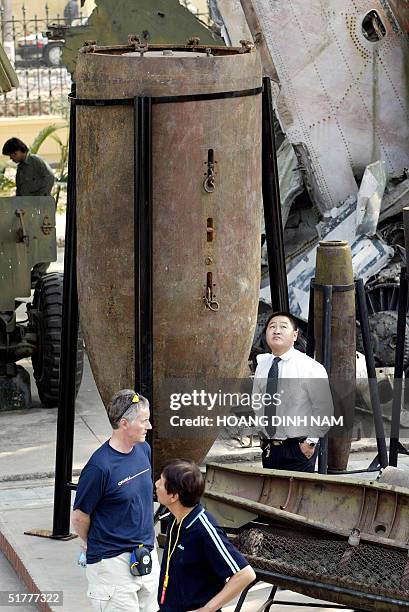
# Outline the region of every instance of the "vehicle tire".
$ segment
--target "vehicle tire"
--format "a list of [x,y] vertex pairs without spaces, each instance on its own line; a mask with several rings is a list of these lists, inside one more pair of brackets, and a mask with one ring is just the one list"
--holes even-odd
[[43,54],[43,58],[46,64],[51,67],[56,67],[61,66],[62,62],[61,60],[62,54],[62,44],[58,43],[49,43],[45,48]]
[[[38,338],[37,350],[32,357],[33,370],[40,399],[44,407],[51,408],[58,406],[60,382],[60,368],[63,292],[63,273],[50,273],[45,275],[37,282],[34,294],[32,309],[33,324]],[[77,394],[82,380],[84,357],[84,346],[81,332],[78,337],[76,372],[76,394]]]

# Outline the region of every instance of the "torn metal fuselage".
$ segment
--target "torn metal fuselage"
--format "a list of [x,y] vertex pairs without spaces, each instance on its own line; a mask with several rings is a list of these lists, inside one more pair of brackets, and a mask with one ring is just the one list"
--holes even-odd
[[[352,247],[354,273],[366,281],[387,265],[394,255],[387,239],[389,226],[397,222],[396,217],[409,200],[407,186],[392,178],[402,174],[409,164],[409,140],[407,70],[409,51],[407,40],[407,3],[400,0],[375,0],[371,3],[348,0],[341,3],[336,0],[310,2],[278,0],[272,3],[267,0],[218,0],[218,7],[233,45],[235,32],[243,32],[243,11],[252,35],[261,53],[264,71],[273,81],[273,103],[283,141],[278,151],[278,161],[283,220],[286,224],[284,237],[289,281],[291,311],[302,319],[307,319],[309,281],[305,278],[313,275],[316,248],[320,240],[347,239]],[[373,184],[378,195],[375,202],[366,199],[364,208],[372,218],[372,224],[362,224],[357,217],[367,191]],[[271,304],[268,287],[262,291],[261,300]],[[377,217],[382,225],[382,236],[375,235]],[[376,170],[368,184],[364,179],[375,165]],[[381,173],[390,179],[384,182]]]

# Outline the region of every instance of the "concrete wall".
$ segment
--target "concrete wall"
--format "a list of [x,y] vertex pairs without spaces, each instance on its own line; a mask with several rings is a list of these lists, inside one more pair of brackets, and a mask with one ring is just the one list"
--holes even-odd
[[[64,144],[68,139],[68,129],[66,121],[59,116],[39,116],[12,118],[0,118],[0,151],[5,141],[14,136],[19,138],[28,145],[29,147],[40,131],[47,126],[51,124],[61,125],[61,127],[56,133]],[[59,159],[59,148],[53,139],[49,137],[44,142],[39,151],[39,155],[45,159],[51,164],[56,164]],[[0,156],[3,160],[4,157]]]

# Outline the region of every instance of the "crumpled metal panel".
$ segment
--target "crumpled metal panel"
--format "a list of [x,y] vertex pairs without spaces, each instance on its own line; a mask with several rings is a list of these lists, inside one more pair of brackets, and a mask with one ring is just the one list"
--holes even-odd
[[[356,235],[356,202],[355,198],[350,198],[341,207],[332,209],[317,227],[319,236],[315,242],[307,247],[301,255],[287,263],[287,277],[289,292],[290,311],[304,320],[308,319],[310,281],[315,275],[316,252],[319,240],[347,240],[351,245],[354,276],[363,279],[365,283],[369,278],[384,267],[392,258],[394,254],[393,248],[385,244],[381,239],[376,236],[369,238],[364,235]],[[260,298],[267,303],[271,303],[270,290],[269,286],[260,291]]]
[[229,46],[238,46],[241,40],[253,41],[252,36],[246,20],[239,0],[210,0],[210,5],[213,19],[215,19],[215,12],[217,15],[217,21],[221,24],[223,37]]
[[291,206],[296,197],[301,194],[304,188],[302,173],[293,147],[289,142],[286,137],[277,151],[277,161],[279,174],[282,215],[283,228],[287,221],[290,211]]
[[[351,195],[357,196],[358,188],[354,176],[361,177],[366,166],[378,159],[384,160],[389,173],[397,172],[409,164],[408,83],[407,67],[409,58],[407,40],[387,0],[343,0],[252,0],[278,76],[279,86],[276,99],[277,114],[283,130],[302,158],[308,187],[314,201],[322,212],[331,209]],[[363,20],[369,11],[376,11],[386,35],[378,41],[372,42],[363,35]],[[250,0],[242,0],[246,5]]]
[[386,162],[379,161],[367,166],[360,187],[357,200],[357,220],[356,218],[357,233],[361,233],[370,236],[375,234],[378,223],[382,200],[387,181]]
[[218,34],[210,29],[177,0],[120,0],[96,0],[96,5],[85,25],[70,27],[65,33],[65,43],[63,51],[63,62],[71,73],[74,74],[79,49],[83,46],[85,41],[95,41],[100,45],[124,44],[129,34],[134,34],[140,37],[142,43],[157,44],[185,44],[190,37],[198,37],[202,45],[220,45],[224,46],[224,42]]
[[383,221],[401,212],[404,207],[409,205],[409,178],[407,178],[394,187],[388,185],[387,191],[382,199],[380,215],[379,216],[379,221]]

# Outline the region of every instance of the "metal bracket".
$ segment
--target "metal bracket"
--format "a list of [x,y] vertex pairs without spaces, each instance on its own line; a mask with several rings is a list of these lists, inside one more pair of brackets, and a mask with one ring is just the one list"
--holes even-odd
[[55,228],[54,224],[53,226],[48,216],[45,216],[43,220],[43,223],[41,227],[42,232],[46,235],[50,235],[53,229],[55,229]]
[[15,213],[19,220],[21,225],[17,232],[17,242],[19,243],[24,242],[28,248],[29,245],[29,237],[27,233],[26,232],[24,221],[24,216],[25,212],[24,209],[16,209]]

